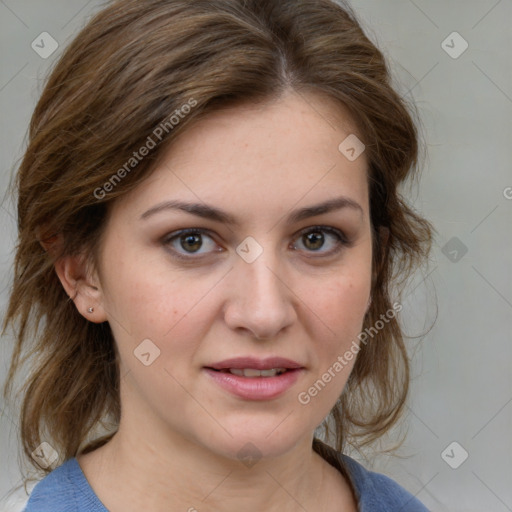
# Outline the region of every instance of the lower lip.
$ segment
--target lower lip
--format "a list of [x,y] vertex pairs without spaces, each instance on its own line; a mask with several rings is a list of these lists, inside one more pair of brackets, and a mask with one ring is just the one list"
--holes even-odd
[[299,369],[289,370],[279,376],[271,377],[247,377],[239,376],[226,372],[221,372],[208,368],[204,368],[207,374],[211,376],[222,388],[239,397],[251,400],[268,400],[279,396],[289,389],[295,384],[303,370]]

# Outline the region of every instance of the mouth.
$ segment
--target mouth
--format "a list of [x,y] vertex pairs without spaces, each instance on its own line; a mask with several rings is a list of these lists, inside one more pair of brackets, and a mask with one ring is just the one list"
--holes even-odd
[[211,364],[207,368],[219,371],[234,371],[241,370],[248,373],[246,377],[262,376],[254,372],[272,371],[273,372],[284,373],[285,371],[303,368],[301,364],[291,359],[280,357],[268,357],[263,359],[250,356],[243,356],[241,357],[231,358]]
[[278,357],[273,357],[265,359],[258,359],[251,357],[242,357],[222,361],[203,368],[213,381],[230,394],[246,400],[268,400],[276,398],[284,393],[294,385],[299,377],[306,370],[303,366],[295,361]]
[[215,371],[225,373],[230,373],[237,376],[249,378],[268,377],[274,377],[282,374],[288,371],[292,371],[285,368],[276,368],[264,370],[261,370],[249,368],[244,369],[236,368],[223,369],[219,370],[212,368],[207,368]]

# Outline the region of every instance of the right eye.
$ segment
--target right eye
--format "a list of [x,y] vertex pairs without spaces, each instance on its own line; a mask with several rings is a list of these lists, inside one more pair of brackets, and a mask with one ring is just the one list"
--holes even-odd
[[[205,255],[209,252],[220,252],[219,249],[215,250],[215,249],[201,253],[199,250],[205,246],[204,239],[209,239],[210,242],[206,244],[206,248],[210,247],[211,248],[218,247],[209,234],[208,236],[208,231],[201,228],[190,228],[171,233],[163,238],[163,244],[171,249],[171,250],[177,258],[190,260],[197,259]],[[199,256],[192,256],[195,254],[199,254]]]

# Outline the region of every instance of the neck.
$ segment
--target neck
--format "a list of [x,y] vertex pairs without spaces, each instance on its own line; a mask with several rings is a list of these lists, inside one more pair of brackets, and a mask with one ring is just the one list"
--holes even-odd
[[318,509],[325,473],[325,461],[312,450],[311,439],[303,439],[290,451],[283,455],[270,459],[260,459],[252,465],[220,456],[186,439],[170,436],[163,449],[162,443],[151,436],[135,435],[120,425],[119,431],[108,444],[90,454],[78,458],[86,476],[101,500],[109,510],[149,510],[161,512],[214,510],[221,512],[248,511],[290,511]]
[[150,510],[156,512],[231,512],[243,510],[247,512],[295,512],[299,510],[356,510],[350,488],[339,472],[313,450],[313,432],[307,431],[290,449],[250,460],[216,451],[198,441],[193,432],[171,429],[166,421],[152,411],[145,400],[124,400],[118,432],[107,444],[88,454],[76,457],[92,488],[107,509],[113,512],[137,510]]

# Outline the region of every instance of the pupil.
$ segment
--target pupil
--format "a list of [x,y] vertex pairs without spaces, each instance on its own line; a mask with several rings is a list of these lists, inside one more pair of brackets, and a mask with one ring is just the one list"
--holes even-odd
[[313,232],[306,235],[308,242],[313,242],[314,246],[316,242],[316,247],[310,247],[313,249],[318,249],[322,247],[323,243],[323,234],[322,234],[318,232]]
[[[184,246],[182,242],[182,247],[186,250],[190,249],[194,250],[195,249],[196,250],[200,248],[202,244],[199,235],[184,235],[186,236],[182,237],[182,241],[186,241]],[[193,246],[196,245],[196,247]]]

